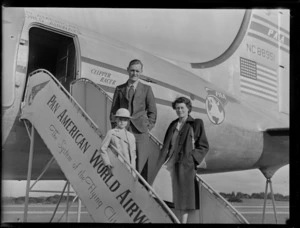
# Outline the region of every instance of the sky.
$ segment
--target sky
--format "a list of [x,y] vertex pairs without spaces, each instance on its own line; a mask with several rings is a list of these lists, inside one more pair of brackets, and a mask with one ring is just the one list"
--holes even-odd
[[[251,194],[252,193],[257,193],[265,191],[265,186],[266,180],[262,173],[258,170],[250,170],[246,171],[241,171],[225,173],[211,174],[202,175],[203,180],[211,187],[218,192],[231,193],[233,190],[235,193],[240,192]],[[272,179],[272,185],[274,194],[279,193],[283,195],[289,195],[289,165],[286,165],[277,171],[274,175]],[[26,181],[2,181],[2,196],[13,197],[25,196],[26,190]],[[34,189],[53,190],[62,191],[65,183],[64,181],[40,181]],[[41,193],[30,193],[30,196],[34,197],[43,196],[47,196],[60,193],[53,193],[49,194]],[[270,186],[269,189],[270,192]]]

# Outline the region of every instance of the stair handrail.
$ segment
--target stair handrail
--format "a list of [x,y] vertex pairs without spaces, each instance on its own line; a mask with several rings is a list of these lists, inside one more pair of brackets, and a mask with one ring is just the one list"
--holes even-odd
[[[35,74],[41,72],[48,74],[59,87],[67,96],[70,101],[74,103],[78,111],[82,112],[84,118],[89,122],[90,122],[90,125],[94,130],[102,139],[103,135],[101,131],[96,124],[89,116],[73,97],[71,95],[62,85],[50,72],[44,69],[39,69],[34,71],[28,76],[30,77]],[[122,157],[124,161],[135,173],[141,181],[148,189],[149,191],[153,193],[162,207],[164,209],[165,209],[173,221],[177,223],[180,223],[178,219],[167,205],[163,202],[158,195],[154,190],[144,179],[136,170],[136,169],[132,167],[132,165],[128,163],[124,156],[112,145],[111,146],[115,151],[118,155]],[[24,105],[23,101],[22,103],[22,107]],[[29,85],[27,84],[26,88]],[[99,89],[100,87],[102,91],[102,89],[100,86]]]
[[[41,72],[43,72],[49,75],[53,80],[66,95],[70,101],[74,103],[78,111],[82,112],[83,116],[90,124],[90,125],[98,135],[102,138],[103,136],[103,134],[96,123],[91,119],[85,111],[71,95],[63,86],[52,74],[52,73],[45,69],[38,69],[30,73],[28,77],[30,77],[35,74]],[[24,105],[24,99],[21,103],[21,109]],[[26,89],[27,91],[28,84],[26,85]]]
[[240,212],[231,205],[231,204],[227,202],[227,200],[214,189],[205,182],[199,175],[200,174],[196,174],[196,177],[198,181],[202,183],[203,186],[213,194],[219,198],[220,198],[222,202],[226,205],[227,208],[231,209],[232,212],[239,220],[240,221],[244,223],[249,224],[249,223]]
[[[140,174],[127,160],[120,152],[115,146],[111,145],[109,146],[113,153],[115,152],[119,156],[123,159],[123,163],[124,162],[130,167],[131,171],[132,171],[136,174],[143,184],[149,191],[153,193],[153,194],[157,199],[162,207],[163,208],[167,210],[167,212],[176,223],[180,223],[178,219],[173,213],[169,207],[167,206],[163,200],[161,200],[157,193],[155,191]],[[75,80],[74,80],[70,83],[73,84],[74,84],[79,81],[91,83],[93,85],[99,90],[111,101],[113,100],[107,95],[107,94],[101,86],[95,83],[89,79],[87,78],[80,78]],[[159,141],[154,136],[149,133],[149,136],[152,137],[156,144],[158,143],[159,147],[161,145]]]
[[[211,187],[197,174],[196,177],[199,182],[203,183],[203,186],[216,196],[221,199],[221,200],[226,206],[226,207],[230,208],[233,214],[241,221],[247,224],[249,224],[249,223],[241,214],[241,213],[236,210],[232,205],[228,203],[226,199],[223,197],[215,190]],[[112,146],[112,147],[117,153],[117,154],[121,156],[127,165],[136,173],[139,178],[143,183],[145,185],[152,191],[156,197],[158,195],[157,194],[152,188],[136,170],[137,169],[133,168],[131,164],[129,164],[122,154],[116,148]],[[86,81],[92,84],[93,85],[105,95],[108,100],[112,101],[111,97],[107,95],[106,91],[98,84],[87,78],[82,77],[80,78],[72,81],[71,84],[73,84],[77,82],[77,81],[81,81],[85,82]],[[149,132],[149,136],[154,142],[156,144],[162,149],[163,143],[158,140],[153,134]],[[167,210],[170,210],[168,206],[164,203],[165,202],[158,197],[157,198],[165,207],[166,205]],[[178,221],[177,217],[176,218]]]
[[84,81],[91,83],[93,85],[103,93],[106,97],[107,98],[111,101],[112,101],[112,98],[109,96],[107,94],[103,88],[102,89],[101,85],[98,84],[87,78],[83,77],[76,79],[71,82],[70,84],[74,84],[79,81],[81,81],[86,82]]
[[[79,81],[87,82],[92,84],[93,85],[103,94],[104,94],[107,99],[112,102],[112,98],[111,97],[107,95],[106,91],[101,87],[102,86],[98,84],[87,78],[83,77],[76,79],[71,82],[70,84],[74,84]],[[152,139],[156,145],[158,145],[161,149],[163,144],[150,132],[148,133],[150,138],[151,139]]]
[[161,205],[161,206],[163,205],[162,209],[163,208],[166,209],[169,214],[173,220],[177,223],[180,223],[178,219],[171,210],[165,203],[163,200],[161,200],[159,196],[155,191],[147,182],[139,173],[127,160],[119,151],[115,146],[111,145],[109,147],[115,151],[111,151],[114,152],[116,152],[123,160],[138,177],[143,183],[145,187],[147,187],[149,192],[151,192],[157,199]]
[[[163,200],[161,200],[157,193],[154,190],[137,171],[126,159],[117,149],[116,147],[112,146],[111,147],[123,160],[138,177],[149,190],[156,196],[158,200],[163,206],[164,209],[165,207],[175,221],[179,223],[179,221],[176,216],[173,218],[173,213]],[[232,205],[228,203],[226,199],[223,197],[215,190],[211,187],[197,174],[196,176],[197,180],[203,184],[203,186],[216,196],[221,199],[221,200],[233,213],[239,220],[247,224],[249,224],[249,222],[243,217],[241,213],[236,210]],[[95,86],[102,94],[104,94],[109,101],[113,101],[111,97],[107,95],[106,91],[98,84],[87,78],[82,77],[80,78],[72,81],[71,84],[73,84],[77,82],[78,81],[88,82]],[[156,144],[157,144],[161,149],[163,145],[152,133],[148,132],[149,136],[154,142]],[[65,92],[65,93],[69,94],[69,92],[63,88]],[[83,112],[88,116],[84,110]],[[92,122],[95,126],[97,126],[96,124]],[[75,101],[77,105],[79,104]],[[103,134],[100,135],[103,137]],[[81,108],[80,104],[79,107]]]

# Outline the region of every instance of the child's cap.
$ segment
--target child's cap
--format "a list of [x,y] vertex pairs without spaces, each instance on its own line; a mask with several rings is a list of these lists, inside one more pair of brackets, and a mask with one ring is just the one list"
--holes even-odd
[[128,110],[124,108],[119,108],[121,109],[118,109],[115,115],[115,117],[120,117],[131,118],[130,114]]

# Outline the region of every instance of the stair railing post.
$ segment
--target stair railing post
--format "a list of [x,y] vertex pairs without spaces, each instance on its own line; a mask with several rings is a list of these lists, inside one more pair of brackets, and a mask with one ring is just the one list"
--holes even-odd
[[203,211],[204,213],[203,209],[203,205],[202,194],[202,182],[203,181],[199,180],[199,196],[200,204],[199,215],[200,213],[199,219],[199,223],[203,224],[201,223],[203,223]]
[[27,175],[26,192],[25,199],[24,214],[23,221],[26,222],[27,222],[28,208],[29,198],[30,184],[32,168],[33,153],[34,149],[34,144],[35,130],[33,124],[31,128],[30,143],[30,149],[29,153],[28,170]]
[[67,196],[66,211],[66,222],[68,222],[68,218],[69,208],[69,199],[70,187],[70,183],[71,182],[67,181],[68,187],[67,192]]
[[59,200],[56,205],[55,209],[49,222],[51,223],[53,220],[58,208],[61,201],[64,193],[67,186],[67,182],[64,187],[62,192],[61,193]]
[[78,206],[77,219],[78,224],[80,222],[81,214],[81,201],[79,197],[78,198]]

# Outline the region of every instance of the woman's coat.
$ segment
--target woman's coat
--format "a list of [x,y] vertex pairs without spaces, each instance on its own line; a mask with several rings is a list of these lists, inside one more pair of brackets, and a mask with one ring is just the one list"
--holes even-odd
[[[209,145],[207,140],[202,119],[194,119],[190,116],[188,116],[187,120],[180,130],[174,146],[175,166],[175,170],[173,182],[173,191],[175,209],[198,209],[199,207],[198,188],[195,177],[197,168],[195,167],[199,165],[204,158],[208,151]],[[168,159],[168,153],[173,133],[177,125],[178,119],[177,119],[172,122],[167,130],[164,140],[163,148],[162,148],[159,160],[159,167],[161,167],[164,161]]]

